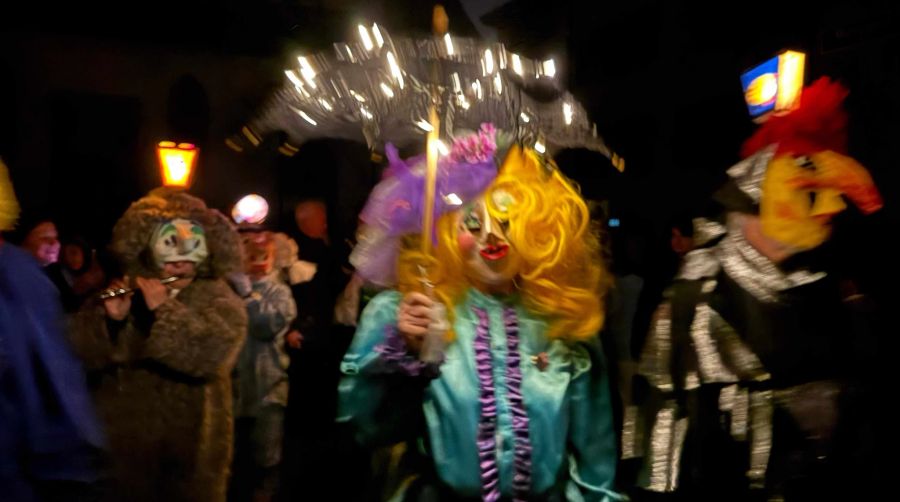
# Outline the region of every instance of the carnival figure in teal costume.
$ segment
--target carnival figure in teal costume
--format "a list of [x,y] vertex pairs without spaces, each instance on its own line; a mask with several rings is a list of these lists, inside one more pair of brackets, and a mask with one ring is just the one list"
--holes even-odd
[[[616,448],[604,362],[595,335],[602,324],[602,294],[607,277],[597,256],[597,237],[590,232],[588,208],[570,182],[534,152],[513,146],[495,177],[493,131],[485,126],[476,138],[457,142],[447,161],[439,165],[436,241],[434,256],[422,256],[413,237],[403,241],[396,267],[396,288],[377,295],[363,312],[356,336],[342,364],[339,420],[354,425],[358,440],[374,445],[411,439],[425,459],[418,477],[395,498],[405,500],[620,500],[614,489]],[[373,241],[399,234],[397,222],[418,220],[401,212],[414,212],[418,189],[423,185],[416,173],[391,152],[391,175],[376,188],[362,218]],[[372,282],[390,275],[366,265],[385,261],[356,254],[357,272]],[[397,203],[405,196],[410,203]]]

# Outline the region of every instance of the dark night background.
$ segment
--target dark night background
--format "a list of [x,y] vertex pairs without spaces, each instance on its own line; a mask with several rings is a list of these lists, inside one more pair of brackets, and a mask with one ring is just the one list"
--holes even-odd
[[[152,147],[159,139],[194,141],[203,148],[194,191],[214,206],[226,209],[242,194],[252,190],[285,202],[308,194],[340,199],[335,211],[348,222],[375,175],[364,146],[333,142],[307,145],[292,159],[278,155],[276,139],[247,155],[228,150],[223,139],[238,131],[283,77],[282,68],[297,53],[325,49],[333,41],[351,37],[357,21],[378,21],[394,32],[424,32],[429,28],[431,1],[277,1],[226,0],[111,4],[93,2],[29,5],[0,19],[0,152],[9,165],[25,210],[51,212],[66,226],[76,225],[100,241],[127,204],[160,182]],[[684,1],[576,2],[494,1],[445,2],[454,34],[496,37],[515,50],[534,57],[556,56],[570,87],[597,121],[600,132],[627,163],[625,175],[618,175],[603,158],[583,152],[564,152],[559,161],[591,198],[608,198],[624,224],[639,220],[658,230],[668,216],[701,208],[710,192],[723,178],[725,168],[737,160],[738,145],[753,130],[742,101],[739,72],[787,47],[808,52],[807,81],[826,74],[843,80],[853,91],[850,101],[853,153],[872,171],[888,200],[895,200],[897,168],[892,168],[900,107],[900,49],[898,8],[891,3],[782,1],[775,5],[705,5]]]
[[[278,153],[281,137],[265,138],[261,147],[238,153],[226,146],[225,139],[239,132],[284,77],[283,70],[296,55],[330,48],[333,41],[354,38],[358,22],[377,22],[398,33],[425,34],[430,30],[432,2],[418,0],[205,0],[159,2],[28,3],[0,17],[0,154],[9,166],[25,215],[50,214],[66,229],[82,233],[101,246],[115,221],[130,202],[160,183],[154,147],[163,138],[194,142],[202,147],[193,192],[224,211],[246,192],[259,192],[280,209],[280,223],[286,226],[295,200],[318,196],[331,202],[330,228],[337,239],[352,233],[357,213],[379,172],[364,145],[338,141],[310,142],[291,158]],[[586,198],[609,201],[610,211],[623,222],[620,231],[642,234],[647,268],[660,264],[655,254],[668,249],[668,225],[674,217],[694,215],[706,206],[711,192],[725,179],[724,170],[738,160],[739,144],[754,130],[743,101],[739,73],[787,47],[807,52],[807,82],[828,74],[850,87],[851,154],[870,169],[887,202],[885,210],[873,218],[851,218],[843,242],[852,244],[848,261],[860,276],[884,280],[882,270],[891,258],[883,238],[894,224],[898,186],[896,145],[900,130],[900,4],[890,1],[786,1],[768,4],[666,0],[609,1],[453,0],[444,2],[455,34],[498,39],[518,53],[536,58],[555,57],[566,85],[585,105],[609,145],[627,161],[624,175],[617,172],[604,157],[583,151],[563,151],[556,160],[579,183]]]

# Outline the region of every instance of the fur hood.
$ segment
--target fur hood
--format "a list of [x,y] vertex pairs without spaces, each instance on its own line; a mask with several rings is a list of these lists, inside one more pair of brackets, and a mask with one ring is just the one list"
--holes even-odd
[[221,278],[230,273],[242,269],[242,246],[239,234],[227,218],[218,211],[207,207],[203,201],[182,191],[162,187],[154,190],[131,205],[114,227],[110,248],[119,261],[125,274],[133,276],[156,276],[158,272],[151,257],[150,241],[158,225],[172,219],[181,218],[195,221],[203,227],[209,252],[209,257],[197,266],[197,278]]

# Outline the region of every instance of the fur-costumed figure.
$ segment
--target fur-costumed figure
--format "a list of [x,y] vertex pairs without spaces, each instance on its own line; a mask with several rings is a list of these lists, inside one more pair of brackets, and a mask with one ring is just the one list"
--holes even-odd
[[728,170],[730,180],[715,196],[725,212],[719,221],[701,218],[694,221],[697,248],[686,255],[676,279],[656,313],[637,370],[647,384],[641,412],[636,407],[627,410],[623,446],[625,456],[645,456],[640,485],[648,490],[665,492],[682,488],[687,500],[836,500],[839,484],[846,481],[838,453],[848,397],[854,376],[848,372],[852,334],[837,283],[829,274],[820,250],[832,234],[832,219],[847,208],[845,197],[865,215],[878,210],[883,202],[866,168],[847,155],[846,114],[842,108],[847,89],[823,78],[804,91],[798,110],[772,118],[745,143],[742,161]]
[[[140,291],[133,296],[121,296],[86,306],[73,320],[71,337],[91,376],[95,401],[107,427],[113,458],[114,479],[110,499],[138,501],[224,501],[232,448],[233,423],[230,373],[247,333],[246,307],[222,278],[242,267],[240,236],[222,214],[207,208],[203,201],[185,193],[161,187],[133,204],[114,227],[111,248],[121,263],[127,277],[113,283],[113,288],[134,284]],[[160,279],[178,275],[179,280],[163,286]]]

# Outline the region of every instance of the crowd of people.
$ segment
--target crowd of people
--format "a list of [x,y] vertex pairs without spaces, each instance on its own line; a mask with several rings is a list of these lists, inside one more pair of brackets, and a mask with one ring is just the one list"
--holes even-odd
[[800,112],[774,119],[755,133],[716,198],[716,212],[672,222],[669,254],[674,260],[665,280],[647,275],[643,236],[604,227],[607,215],[589,209],[576,188],[545,155],[520,145],[500,143],[490,125],[457,143],[437,167],[440,189],[456,196],[436,200],[434,236],[420,236],[422,177],[416,175],[423,159],[404,159],[388,144],[388,167],[361,214],[356,247],[330,239],[326,203],[311,199],[296,203],[294,225],[281,229],[226,216],[183,190],[159,187],[131,205],[118,221],[107,246],[97,249],[70,228],[59,232],[52,218],[20,215],[4,165],[0,167],[0,405],[0,488],[3,500],[262,501],[280,500],[531,501],[623,500],[667,493],[676,500],[822,500],[851,491],[852,482],[837,475],[860,457],[852,439],[862,424],[844,411],[857,405],[864,383],[842,366],[858,288],[851,294],[820,256],[832,233],[832,220],[852,202],[863,215],[877,211],[883,203],[867,171],[847,154],[842,106],[844,88],[824,79],[805,92]]

